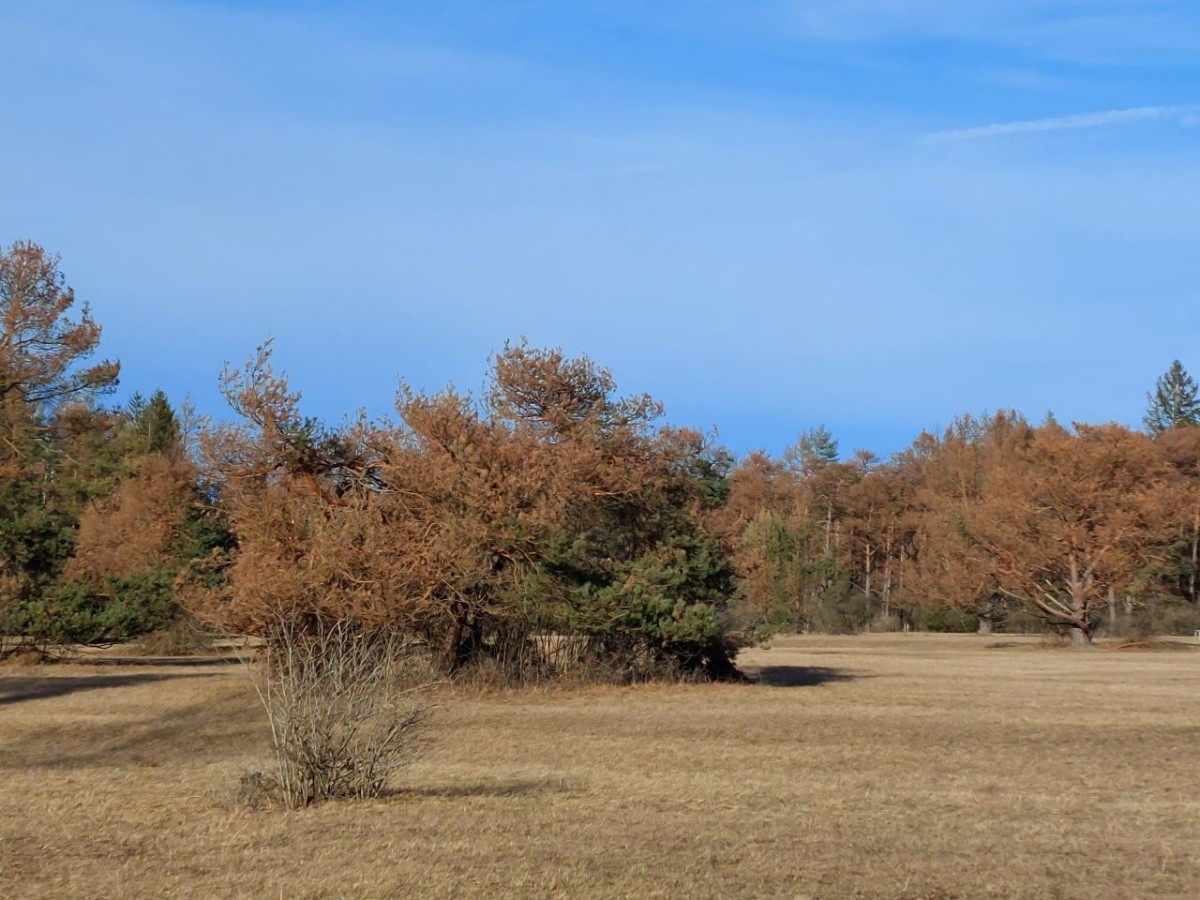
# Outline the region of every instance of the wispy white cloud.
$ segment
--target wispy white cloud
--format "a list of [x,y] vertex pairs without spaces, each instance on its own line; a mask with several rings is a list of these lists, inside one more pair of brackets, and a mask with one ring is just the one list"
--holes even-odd
[[975,127],[937,132],[926,136],[926,140],[933,142],[943,142],[984,139],[1014,135],[1040,133],[1089,128],[1123,125],[1152,120],[1176,120],[1183,124],[1189,124],[1195,117],[1195,108],[1187,106],[1147,106],[1057,117],[989,124]]

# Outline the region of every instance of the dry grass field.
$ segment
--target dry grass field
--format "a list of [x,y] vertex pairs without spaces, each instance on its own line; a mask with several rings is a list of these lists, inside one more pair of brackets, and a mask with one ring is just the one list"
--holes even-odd
[[748,686],[668,686],[446,695],[439,699],[426,753],[387,799],[297,810],[246,811],[235,802],[235,781],[269,759],[265,725],[248,679],[237,666],[224,664],[62,665],[0,669],[0,895],[11,897],[856,897],[877,898],[1022,897],[1139,898],[1200,896],[1200,650],[1070,652],[1018,637],[914,636],[786,638],[741,660],[771,683]]

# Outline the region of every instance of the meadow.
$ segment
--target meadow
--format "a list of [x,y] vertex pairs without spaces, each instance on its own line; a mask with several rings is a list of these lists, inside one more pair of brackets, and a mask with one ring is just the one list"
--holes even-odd
[[9,665],[0,672],[0,894],[9,897],[812,897],[816,898],[1189,897],[1200,895],[1200,647],[1184,642],[1073,652],[1020,636],[914,635],[782,638],[741,656],[740,665],[763,680],[751,685],[652,685],[495,691],[442,690],[422,756],[381,800],[327,804],[303,810],[247,809],[237,801],[238,779],[270,763],[269,734],[252,686],[241,666],[217,660],[130,660],[107,656],[52,666]]

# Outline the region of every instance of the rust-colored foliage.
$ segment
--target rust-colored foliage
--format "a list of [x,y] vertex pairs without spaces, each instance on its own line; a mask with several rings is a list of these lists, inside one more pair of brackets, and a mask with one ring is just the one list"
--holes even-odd
[[1070,629],[1076,643],[1088,643],[1100,613],[1109,604],[1109,592],[1129,588],[1142,568],[1161,553],[1163,536],[1184,511],[1172,482],[1173,472],[1148,437],[1117,425],[1077,426],[1073,433],[1051,422],[1037,429],[990,468],[980,504],[962,510],[965,529],[978,551],[969,556],[992,572],[1003,593],[1031,605],[1051,621]]
[[912,564],[907,570],[908,587],[917,604],[926,608],[951,607],[977,616],[981,630],[988,630],[1020,601],[1001,589],[991,558],[972,536],[967,525],[988,495],[990,474],[1030,439],[1034,431],[1022,415],[1010,410],[980,417],[961,416],[938,438],[924,434],[905,456],[905,464],[913,476],[915,509],[912,534]]
[[87,507],[80,518],[75,554],[63,571],[67,579],[82,579],[121,575],[157,567],[169,567],[178,554],[180,533],[195,500],[195,468],[182,459],[154,454],[143,460],[137,473],[121,481],[113,494]]
[[[164,606],[185,586],[198,613],[223,628],[249,633],[335,621],[402,633],[428,646],[447,672],[487,664],[519,677],[557,672],[573,662],[602,660],[628,678],[655,672],[731,674],[732,632],[762,627],[822,630],[910,627],[992,627],[1022,608],[1086,644],[1104,610],[1115,628],[1119,598],[1130,627],[1135,609],[1167,596],[1181,628],[1200,610],[1200,432],[1184,414],[1163,421],[1153,440],[1117,425],[1033,426],[1015,411],[958,419],[941,435],[925,434],[886,463],[864,450],[840,461],[837,442],[824,426],[808,431],[778,460],[753,452],[737,466],[701,432],[663,425],[661,406],[647,396],[620,397],[610,372],[588,360],[516,343],[495,356],[484,395],[399,390],[394,421],[354,420],[334,429],[303,415],[297,394],[271,370],[269,346],[223,380],[224,393],[239,421],[202,434],[203,473],[188,460],[180,426],[164,394],[134,399],[127,410],[101,410],[93,400],[116,385],[115,362],[91,363],[101,333],[85,305],[78,314],[55,258],[33,243],[18,243],[0,253],[0,560],[0,611],[6,631],[54,621],[63,603],[87,618],[141,572]],[[1160,388],[1158,405],[1193,390],[1178,363],[1175,393]],[[229,516],[238,544],[223,530],[219,515]]]
[[7,411],[45,408],[66,399],[105,390],[116,384],[120,364],[106,361],[80,369],[79,362],[93,355],[100,339],[100,327],[93,321],[86,303],[78,320],[68,318],[76,299],[58,268],[59,259],[32,242],[18,242],[0,255],[0,402]]
[[614,399],[610,373],[590,363],[520,344],[496,357],[492,387],[482,405],[451,390],[426,395],[402,387],[397,400],[398,423],[353,423],[335,431],[300,416],[297,396],[272,371],[266,346],[244,370],[225,374],[225,394],[244,422],[208,433],[203,449],[240,543],[228,593],[201,613],[226,628],[263,632],[279,621],[353,620],[368,628],[399,629],[424,639],[450,673],[485,658],[518,675],[549,666],[535,636],[573,634],[598,653],[623,648],[651,668],[664,664],[728,675],[732,670],[718,619],[723,600],[720,554],[703,521],[709,470],[705,444],[694,432],[651,427],[660,409],[648,398]]
[[[729,503],[722,519],[730,533],[737,570],[742,613],[778,628],[853,630],[867,626],[875,612],[888,619],[899,610],[902,584],[901,572],[907,541],[908,484],[895,468],[884,465],[863,451],[844,463],[831,458],[834,444],[826,431],[816,431],[817,441],[802,439],[802,446],[780,463],[752,453],[733,473]],[[823,444],[828,448],[824,455],[814,453],[811,448]]]
[[1154,440],[1116,425],[1062,427],[1051,421],[1037,428],[1013,411],[958,419],[940,437],[924,434],[886,465],[861,457],[847,464],[801,451],[792,455],[803,464],[779,464],[759,454],[748,457],[733,474],[731,496],[720,518],[737,567],[739,608],[744,617],[777,626],[840,630],[867,627],[875,615],[885,627],[954,609],[975,619],[984,631],[1023,609],[1088,644],[1103,614],[1115,620],[1117,600],[1173,592],[1195,602],[1197,561],[1200,557],[1200,502],[1195,479],[1200,429],[1177,428]]

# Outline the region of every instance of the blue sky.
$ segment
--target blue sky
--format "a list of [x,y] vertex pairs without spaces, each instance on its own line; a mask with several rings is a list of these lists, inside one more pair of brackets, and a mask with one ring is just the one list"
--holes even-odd
[[61,254],[68,279],[104,326],[104,351],[123,360],[123,389],[194,395],[202,411],[222,412],[215,381],[224,361],[240,362],[268,335],[310,412],[333,420],[359,407],[387,413],[399,376],[420,387],[480,387],[489,355],[520,335],[609,365],[625,392],[651,392],[679,425],[714,426],[731,449],[781,451],[803,430],[825,423],[847,452],[860,445],[887,455],[960,413],[1015,406],[1034,418],[1139,423],[1147,391],[1175,357],[1200,375],[1196,298],[1200,259],[1200,6],[1165,0],[1073,0],[680,2],[170,2],[44,0],[6,4],[0,19],[0,243],[28,237]]

